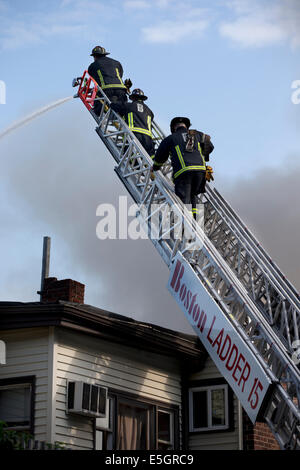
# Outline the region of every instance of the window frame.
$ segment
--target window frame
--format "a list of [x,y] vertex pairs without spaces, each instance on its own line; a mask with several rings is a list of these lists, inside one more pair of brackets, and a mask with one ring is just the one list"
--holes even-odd
[[151,403],[147,403],[142,400],[137,400],[139,399],[123,396],[117,396],[115,411],[115,416],[114,416],[116,424],[114,429],[115,439],[115,445],[118,437],[118,423],[119,408],[120,404],[132,406],[138,408],[143,408],[146,410],[147,418],[147,434],[146,438],[147,442],[147,446],[145,450],[150,450],[154,444],[155,436],[155,414],[154,405]]
[[[156,446],[157,450],[160,443],[165,444],[172,446],[172,450],[174,450],[175,446],[175,428],[174,424],[175,418],[175,414],[173,410],[166,409],[160,408],[162,407],[157,407],[156,411],[157,419],[157,427]],[[160,413],[164,413],[169,415],[170,417],[170,437],[171,437],[170,441],[166,441],[162,439],[159,439],[158,432],[158,414]]]
[[[106,411],[109,416],[104,418],[95,418],[94,423],[94,450],[110,450],[107,448],[108,438],[110,434],[113,442],[114,436],[114,417],[113,413],[114,413],[115,402],[114,398],[107,395],[107,406]],[[97,446],[97,436],[98,432],[102,434],[102,448],[100,449]],[[107,420],[107,426],[102,426],[99,423],[100,420]]]
[[[108,389],[108,397],[111,401],[113,410],[112,421],[112,430],[104,430],[104,432],[112,432],[112,450],[116,450],[118,422],[118,415],[119,403],[127,403],[139,407],[146,407],[149,411],[148,423],[149,427],[148,432],[149,450],[158,450],[158,411],[167,412],[173,415],[172,417],[173,431],[173,450],[179,450],[180,443],[179,428],[179,406],[174,404],[168,404],[150,399],[146,397],[142,397],[131,393],[115,389]],[[96,443],[96,432],[102,430],[96,426],[96,418],[94,421],[94,450]]]
[[32,435],[34,435],[34,428],[35,406],[36,376],[19,376],[21,377],[3,378],[0,379],[0,389],[18,388],[18,386],[26,385],[30,385],[30,405],[29,420],[29,424],[25,426],[24,425],[18,426],[8,426],[7,429],[9,430],[29,432]]
[[[222,378],[220,379],[204,380],[200,381],[190,382],[188,385],[187,395],[188,407],[188,427],[189,433],[194,434],[212,433],[229,432],[234,430],[234,421],[233,398],[233,393],[227,382]],[[206,410],[208,419],[208,427],[194,428],[193,423],[193,393],[198,391],[206,391],[209,395],[210,400],[207,404]],[[212,421],[211,404],[211,390],[225,389],[225,425],[211,425]]]

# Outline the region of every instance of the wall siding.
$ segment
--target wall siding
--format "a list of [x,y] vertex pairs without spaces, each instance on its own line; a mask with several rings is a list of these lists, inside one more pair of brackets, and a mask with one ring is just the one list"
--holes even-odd
[[[178,362],[172,358],[116,344],[80,333],[70,331],[65,328],[55,328],[54,333],[52,328],[36,328],[32,329],[1,331],[1,338],[5,341],[7,349],[7,364],[0,367],[0,377],[4,378],[36,375],[35,414],[35,439],[54,443],[56,441],[65,443],[71,449],[93,449],[94,444],[93,427],[93,419],[72,415],[66,413],[67,380],[83,380],[89,383],[99,383],[107,387],[168,404],[178,405],[180,412],[179,417],[181,430],[181,375]],[[220,449],[228,450],[239,449],[238,421],[238,400],[234,397],[234,431],[202,434],[189,434],[189,450]],[[201,380],[221,377],[212,360],[208,357],[204,370],[190,376],[189,380]]]
[[167,358],[158,354],[135,350],[126,346],[118,345],[82,334],[70,332],[63,329],[59,329],[56,336],[57,348],[56,381],[56,417],[55,440],[64,442],[72,449],[93,449],[93,420],[85,417],[66,414],[67,380],[83,380],[89,383],[98,383],[111,389],[115,389],[164,403],[178,405],[181,409],[181,380],[179,367],[177,362],[171,358]]
[[[201,433],[189,433],[189,450],[239,450],[238,413],[238,400],[234,394],[234,401],[233,405],[234,409],[234,430],[225,432]],[[190,381],[199,380],[208,380],[222,377],[211,358],[208,357],[205,364],[205,368],[201,372],[193,374],[189,377]]]
[[32,375],[36,375],[35,395],[34,439],[45,441],[47,438],[47,415],[48,393],[48,328],[36,328],[32,329],[1,331],[1,338],[6,344],[6,364],[0,366],[0,378],[10,378],[27,376]]

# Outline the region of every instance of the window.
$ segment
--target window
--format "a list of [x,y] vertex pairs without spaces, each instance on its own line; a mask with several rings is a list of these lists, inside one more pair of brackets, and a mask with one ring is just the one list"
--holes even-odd
[[6,422],[9,428],[17,430],[27,430],[33,432],[34,385],[34,377],[22,377],[24,378],[8,379],[4,379],[0,380],[0,420]]
[[224,430],[229,428],[229,417],[228,394],[228,384],[224,384],[220,385],[214,385],[190,388],[189,393],[189,408],[190,428],[190,432]]
[[103,418],[95,418],[95,450],[113,450],[113,427],[114,401],[112,398],[108,398],[106,404],[107,408],[106,409],[106,416]]
[[174,449],[174,413],[169,411],[161,410],[163,409],[158,409],[157,413],[158,425],[157,437],[158,445],[158,450],[170,450]]
[[147,450],[151,448],[151,437],[150,433],[152,413],[153,406],[128,400],[121,399],[118,404],[117,427],[117,438],[116,449],[121,450]]
[[106,418],[95,419],[95,450],[142,450],[159,449],[170,450],[175,449],[178,444],[179,439],[178,432],[178,408],[167,408],[149,400],[141,400],[136,397],[119,392],[109,394],[108,403],[108,408]]

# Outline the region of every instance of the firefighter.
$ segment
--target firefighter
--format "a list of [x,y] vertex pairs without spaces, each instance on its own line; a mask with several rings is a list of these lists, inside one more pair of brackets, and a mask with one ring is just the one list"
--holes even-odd
[[[94,62],[90,64],[88,71],[89,75],[95,80],[110,100],[111,101],[127,102],[127,86],[131,86],[130,79],[127,79],[124,84],[122,79],[123,75],[123,69],[121,63],[118,61],[107,57],[109,54],[104,47],[98,46],[93,48],[91,55],[94,57]],[[94,112],[99,116],[102,106],[99,101],[95,101]]]
[[119,102],[111,104],[111,108],[117,112],[123,117],[129,128],[134,134],[143,146],[151,158],[154,158],[155,151],[152,136],[152,122],[154,118],[154,114],[151,110],[145,103],[148,98],[141,89],[134,89],[129,97],[132,102],[123,103]]
[[196,198],[198,194],[205,192],[205,185],[207,180],[213,179],[211,167],[206,167],[206,162],[209,161],[209,156],[214,148],[209,136],[197,130],[190,130],[191,123],[189,119],[185,117],[174,117],[170,124],[171,135],[165,138],[160,144],[153,160],[153,171],[158,171],[167,160],[170,153],[173,172],[173,179],[175,187],[175,194],[181,199],[183,203],[192,206],[193,217],[197,220],[197,215]]

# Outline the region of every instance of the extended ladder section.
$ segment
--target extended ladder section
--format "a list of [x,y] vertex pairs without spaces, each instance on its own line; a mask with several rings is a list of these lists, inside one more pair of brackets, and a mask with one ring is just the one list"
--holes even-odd
[[[173,190],[170,161],[151,179],[152,160],[121,117],[110,109],[110,101],[86,71],[80,81],[77,95],[83,102],[97,123],[96,131],[116,162],[115,171],[140,209],[136,213],[151,240],[170,270],[169,289],[217,366],[235,392],[252,422],[262,420],[267,423],[282,449],[300,449],[300,375],[298,365],[297,350],[299,345],[300,307],[299,295],[233,210],[216,189],[207,188],[207,192],[199,197],[199,203],[204,207],[202,223],[197,224]],[[156,146],[165,137],[157,124],[153,122],[152,131]],[[100,100],[102,107],[100,115],[96,116],[93,110],[94,100]]]

